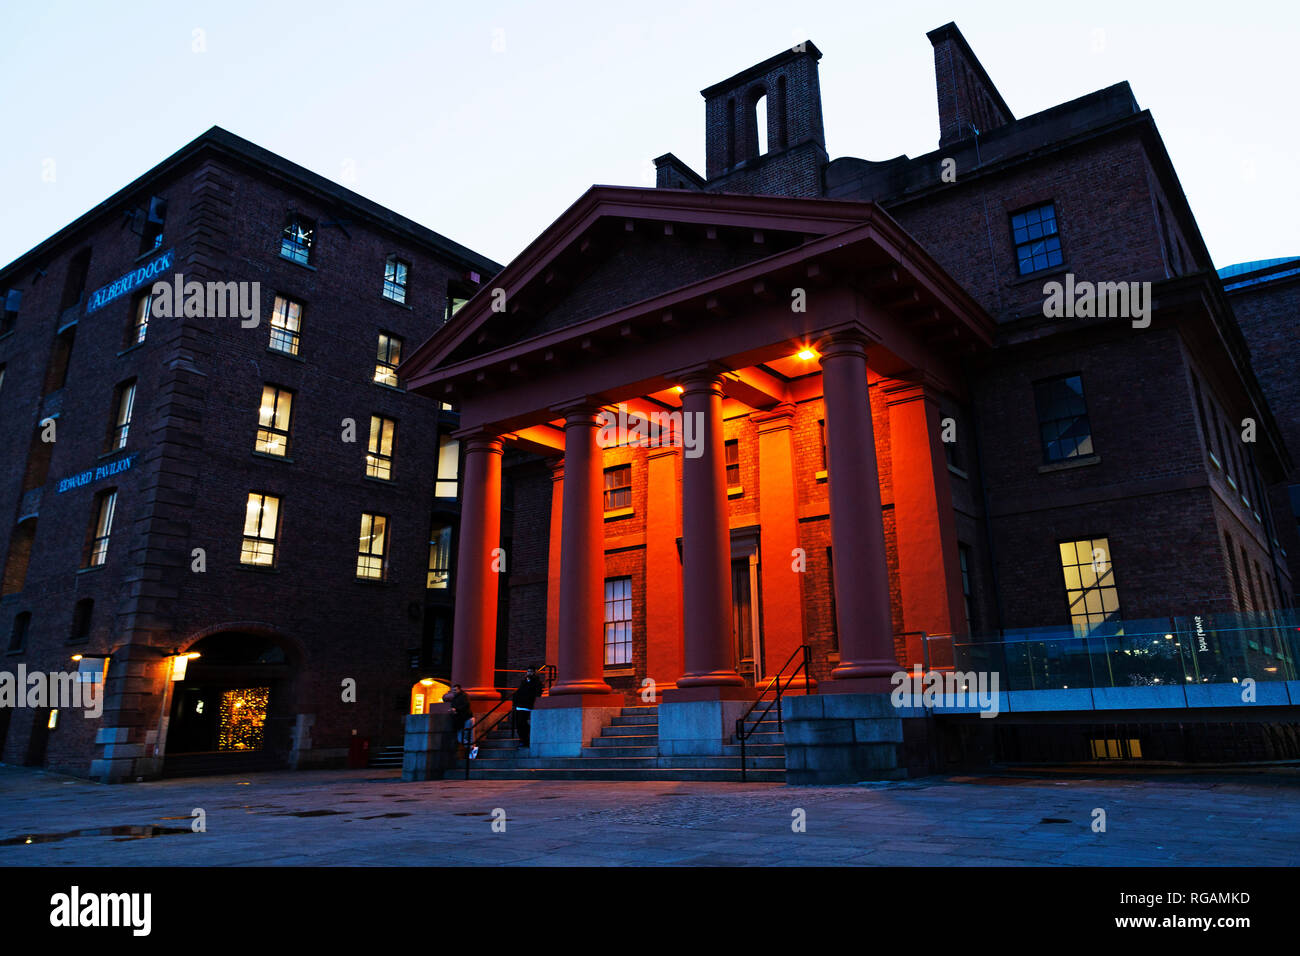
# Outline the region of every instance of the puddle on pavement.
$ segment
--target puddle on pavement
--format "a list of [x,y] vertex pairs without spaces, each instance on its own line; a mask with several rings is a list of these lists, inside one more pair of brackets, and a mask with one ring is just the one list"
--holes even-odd
[[0,846],[52,843],[79,837],[107,836],[116,838],[115,843],[127,840],[145,839],[167,835],[193,832],[190,827],[170,827],[151,825],[129,825],[112,827],[90,828],[59,833],[29,834],[0,840]]

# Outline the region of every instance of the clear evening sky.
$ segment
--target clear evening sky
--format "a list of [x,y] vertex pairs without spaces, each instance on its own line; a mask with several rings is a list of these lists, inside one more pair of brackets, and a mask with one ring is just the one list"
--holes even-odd
[[651,158],[670,150],[704,172],[703,88],[806,38],[817,43],[829,155],[878,160],[933,151],[939,138],[929,30],[955,19],[1016,116],[1022,117],[1125,79],[1155,118],[1216,264],[1300,254],[1300,111],[1297,90],[1300,5],[1293,0],[1158,3],[1112,0],[1067,5],[1038,2],[691,2],[328,2],[3,2],[0,25],[0,117],[0,263],[9,263],[215,123],[501,262],[507,262],[591,184],[653,185]]

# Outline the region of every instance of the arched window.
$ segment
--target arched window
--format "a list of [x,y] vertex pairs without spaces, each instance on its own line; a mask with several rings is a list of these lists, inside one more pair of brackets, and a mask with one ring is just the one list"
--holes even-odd
[[757,142],[757,150],[755,155],[760,156],[768,152],[768,99],[766,94],[761,94],[756,101],[754,109],[754,119]]

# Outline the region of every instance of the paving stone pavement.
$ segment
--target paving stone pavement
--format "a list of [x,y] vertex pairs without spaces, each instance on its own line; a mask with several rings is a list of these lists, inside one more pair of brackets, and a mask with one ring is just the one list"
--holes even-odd
[[[1300,864],[1300,769],[1253,773],[1029,776],[997,775],[933,777],[887,784],[807,788],[765,783],[490,781],[453,780],[404,784],[392,770],[280,772],[105,786],[31,769],[0,766],[0,866],[275,865],[553,865],[562,866],[735,865],[1054,865],[1255,866]],[[181,831],[147,837],[134,832],[77,833],[128,827],[165,827]],[[193,810],[205,811],[206,832],[192,831]],[[1106,811],[1106,832],[1092,831],[1095,809]],[[493,830],[494,811],[504,811],[505,832]],[[791,827],[802,816],[806,831]]]

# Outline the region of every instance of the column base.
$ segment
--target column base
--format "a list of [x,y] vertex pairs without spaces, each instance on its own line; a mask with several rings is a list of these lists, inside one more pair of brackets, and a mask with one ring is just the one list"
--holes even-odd
[[858,677],[852,676],[837,679],[833,671],[831,680],[822,684],[820,688],[820,694],[875,694],[892,692],[897,685],[891,677],[883,676]]
[[716,686],[721,687],[742,687],[746,686],[742,677],[733,670],[719,670],[698,674],[684,674],[676,680],[677,688],[704,687]]
[[467,687],[462,689],[470,699],[472,708],[477,712],[479,703],[488,702],[489,706],[502,699],[502,690],[491,686],[484,687]]
[[567,696],[611,695],[616,692],[602,679],[583,679],[579,680],[558,681],[548,690],[548,696],[558,697]]

